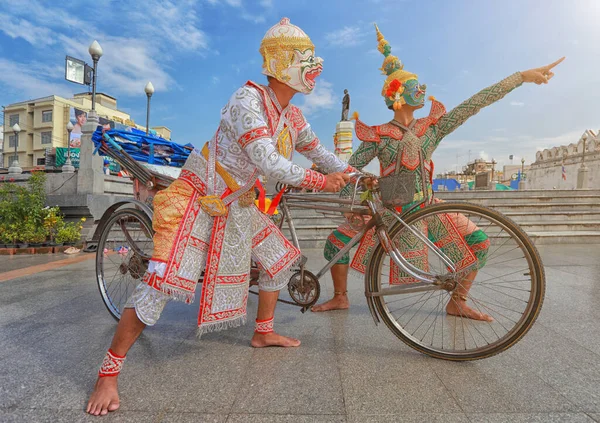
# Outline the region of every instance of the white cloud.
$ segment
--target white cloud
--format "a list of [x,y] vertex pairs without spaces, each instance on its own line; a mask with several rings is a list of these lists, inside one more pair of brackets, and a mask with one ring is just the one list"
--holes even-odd
[[348,47],[357,45],[361,43],[364,39],[367,34],[360,27],[356,26],[351,27],[347,26],[343,28],[326,34],[325,37],[330,46],[335,46]]
[[526,105],[525,104],[524,102],[515,101],[511,101],[510,104],[512,106],[518,107],[522,107]]
[[338,102],[332,88],[332,84],[322,79],[317,81],[317,84],[312,93],[305,96],[304,102],[300,107],[302,111],[305,115],[309,115],[314,114],[321,110],[331,109]]
[[256,24],[261,23],[265,23],[266,19],[265,15],[261,14],[253,14],[246,12],[244,12],[239,15],[243,18],[243,19],[251,22]]
[[146,0],[144,10],[133,10],[128,13],[131,22],[137,22],[136,32],[145,39],[155,41],[161,46],[166,46],[166,50],[174,47],[183,51],[193,51],[204,50],[209,46],[205,33],[198,28],[198,17],[194,9],[197,0],[188,0],[177,2],[154,0]]
[[212,5],[227,5],[239,9],[236,15],[245,20],[256,24],[265,22],[266,18],[265,13],[269,11],[273,8],[273,0],[258,0],[259,9],[264,9],[262,10],[252,10],[244,4],[242,0],[205,0]]
[[242,0],[206,0],[206,2],[212,5],[216,5],[225,3],[226,4],[233,7],[241,7],[242,5]]
[[479,158],[483,159],[487,161],[489,160],[489,154],[482,150],[479,154]]
[[[164,91],[178,87],[169,71],[169,64],[175,55],[181,52],[203,54],[209,53],[207,36],[199,27],[199,18],[193,8],[199,0],[166,1],[148,0],[143,9],[124,4],[115,4],[113,12],[120,14],[120,22],[126,22],[125,26],[113,29],[116,35],[110,35],[93,21],[67,12],[57,4],[42,3],[37,0],[4,0],[1,6],[7,14],[0,14],[0,18],[5,22],[0,29],[13,38],[22,38],[37,48],[43,47],[60,55],[66,53],[90,62],[88,47],[91,40],[97,39],[104,50],[104,55],[99,62],[98,89],[116,95],[139,95],[149,79],[158,91]],[[22,92],[31,93],[34,89],[28,87],[39,87],[45,94],[35,93],[36,98],[47,94],[47,88],[61,89],[53,93],[64,94],[66,90],[58,81],[64,80],[64,70],[49,74],[42,72],[25,72],[21,75],[2,75],[1,81],[16,80],[14,87],[24,85]],[[32,63],[23,63],[23,68],[30,68]],[[4,24],[18,21],[19,26]],[[234,5],[240,0],[230,0]],[[10,65],[3,61],[4,68]],[[12,62],[11,67],[19,65]]]
[[43,97],[54,94],[64,96],[68,96],[71,92],[67,84],[54,82],[57,78],[57,74],[64,78],[64,70],[60,67],[45,66],[38,63],[34,63],[24,64],[0,58],[0,83],[5,85],[18,94],[24,96],[29,99]]
[[217,85],[220,81],[220,78],[217,76],[212,76],[211,81],[213,85]]
[[52,36],[52,32],[48,28],[37,26],[24,19],[16,19],[6,14],[0,13],[0,19],[3,23],[0,26],[0,30],[9,36],[14,39],[18,38],[22,38],[31,44],[42,47],[56,43]]

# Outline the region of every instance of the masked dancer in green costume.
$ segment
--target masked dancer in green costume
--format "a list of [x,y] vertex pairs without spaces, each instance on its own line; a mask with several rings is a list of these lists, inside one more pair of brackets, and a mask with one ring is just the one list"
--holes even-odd
[[[405,211],[427,198],[433,201],[431,185],[433,172],[432,154],[443,139],[483,108],[499,100],[523,83],[546,84],[554,76],[552,69],[561,62],[564,57],[549,65],[513,74],[501,81],[482,90],[447,113],[443,104],[431,97],[432,106],[428,117],[414,119],[414,112],[423,107],[426,97],[426,85],[419,82],[416,74],[407,71],[399,59],[391,54],[391,47],[376,26],[378,50],[385,56],[381,70],[387,76],[381,93],[387,106],[393,113],[393,119],[381,125],[369,126],[358,119],[358,114],[353,115],[356,122],[356,135],[362,142],[348,163],[358,169],[362,169],[377,157],[380,163],[380,177],[401,173],[416,173],[413,202],[398,208],[399,212]],[[468,264],[464,269],[465,277],[453,292],[446,307],[447,313],[478,320],[491,321],[491,317],[472,308],[467,303],[467,295],[478,272],[485,264],[488,250],[490,244],[487,235],[462,214],[442,215],[435,223],[428,223],[427,232],[429,238],[445,252],[461,250],[472,257],[471,261],[461,260]],[[348,309],[347,282],[349,268],[364,273],[369,259],[376,245],[376,235],[372,230],[365,235],[351,263],[348,253],[332,267],[331,272],[334,285],[334,298],[311,309],[316,312],[343,309]],[[357,233],[356,226],[346,222],[330,234],[323,255],[330,261]],[[400,245],[412,264],[422,269],[427,266],[427,249],[420,246]],[[399,284],[417,282],[403,271],[393,272],[391,283]],[[451,239],[455,245],[443,245],[443,239]],[[449,256],[456,264],[461,258]],[[456,246],[458,238],[463,245]]]

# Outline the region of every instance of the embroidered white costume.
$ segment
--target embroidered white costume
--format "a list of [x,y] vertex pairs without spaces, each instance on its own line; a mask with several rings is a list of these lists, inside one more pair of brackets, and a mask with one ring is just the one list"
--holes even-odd
[[[298,108],[292,104],[282,109],[271,88],[249,82],[234,93],[221,112],[221,121],[215,136],[203,150],[195,150],[189,157],[178,179],[167,189],[158,193],[154,200],[154,253],[147,272],[127,306],[135,308],[139,319],[149,325],[154,325],[168,299],[193,302],[197,282],[204,273],[198,324],[200,333],[239,325],[245,322],[251,258],[261,267],[260,289],[270,291],[280,290],[288,283],[290,267],[300,258],[300,252],[284,237],[279,229],[248,198],[259,174],[299,187],[320,190],[325,186],[325,176],[312,170],[302,168],[290,161],[294,150],[304,155],[326,172],[352,172],[352,168],[323,147]],[[290,86],[314,86],[313,78],[321,72],[321,60],[313,55],[314,47],[303,31],[285,19],[269,30],[260,48],[265,60],[263,73],[288,82]],[[280,66],[282,52],[294,59],[288,68]]]

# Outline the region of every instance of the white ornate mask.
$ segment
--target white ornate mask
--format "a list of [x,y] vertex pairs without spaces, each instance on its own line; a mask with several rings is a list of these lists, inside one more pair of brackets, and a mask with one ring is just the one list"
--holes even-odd
[[305,94],[309,94],[314,89],[316,76],[319,76],[322,71],[322,66],[323,60],[319,57],[315,57],[313,50],[309,49],[302,52],[296,49],[294,52],[294,58],[292,63],[288,68],[283,71],[283,74],[289,76],[289,80],[284,83],[297,91]]

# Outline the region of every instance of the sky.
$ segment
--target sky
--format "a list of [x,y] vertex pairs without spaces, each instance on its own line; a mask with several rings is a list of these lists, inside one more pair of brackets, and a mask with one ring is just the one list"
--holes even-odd
[[[513,154],[515,163],[535,161],[536,150],[577,142],[584,129],[600,129],[600,0],[346,0],[217,0],[73,1],[1,0],[0,13],[0,106],[54,94],[68,97],[87,88],[64,80],[65,54],[91,62],[87,48],[96,39],[105,51],[98,68],[98,90],[117,98],[119,109],[129,113],[137,123],[145,125],[146,99],[143,88],[149,80],[157,90],[152,98],[151,126],[168,126],[176,143],[202,145],[217,128],[221,109],[234,91],[248,80],[264,82],[258,48],[266,30],[285,16],[311,36],[317,55],[324,59],[324,70],[312,95],[297,94],[292,101],[300,107],[325,146],[332,149],[335,126],[340,119],[343,90],[347,88],[351,96],[350,112],[358,111],[363,122],[372,125],[385,123],[393,117],[380,95],[384,78],[379,69],[384,58],[378,51],[373,22],[377,24],[408,71],[415,72],[433,95],[450,109],[473,94],[515,72],[541,66],[566,55],[566,60],[554,70],[556,75],[547,86],[524,85],[485,109],[443,140],[433,157],[437,172],[453,171],[474,158],[494,159],[501,165],[510,163],[508,156]],[[419,115],[428,114],[429,102]],[[308,165],[302,157],[297,162]]]

